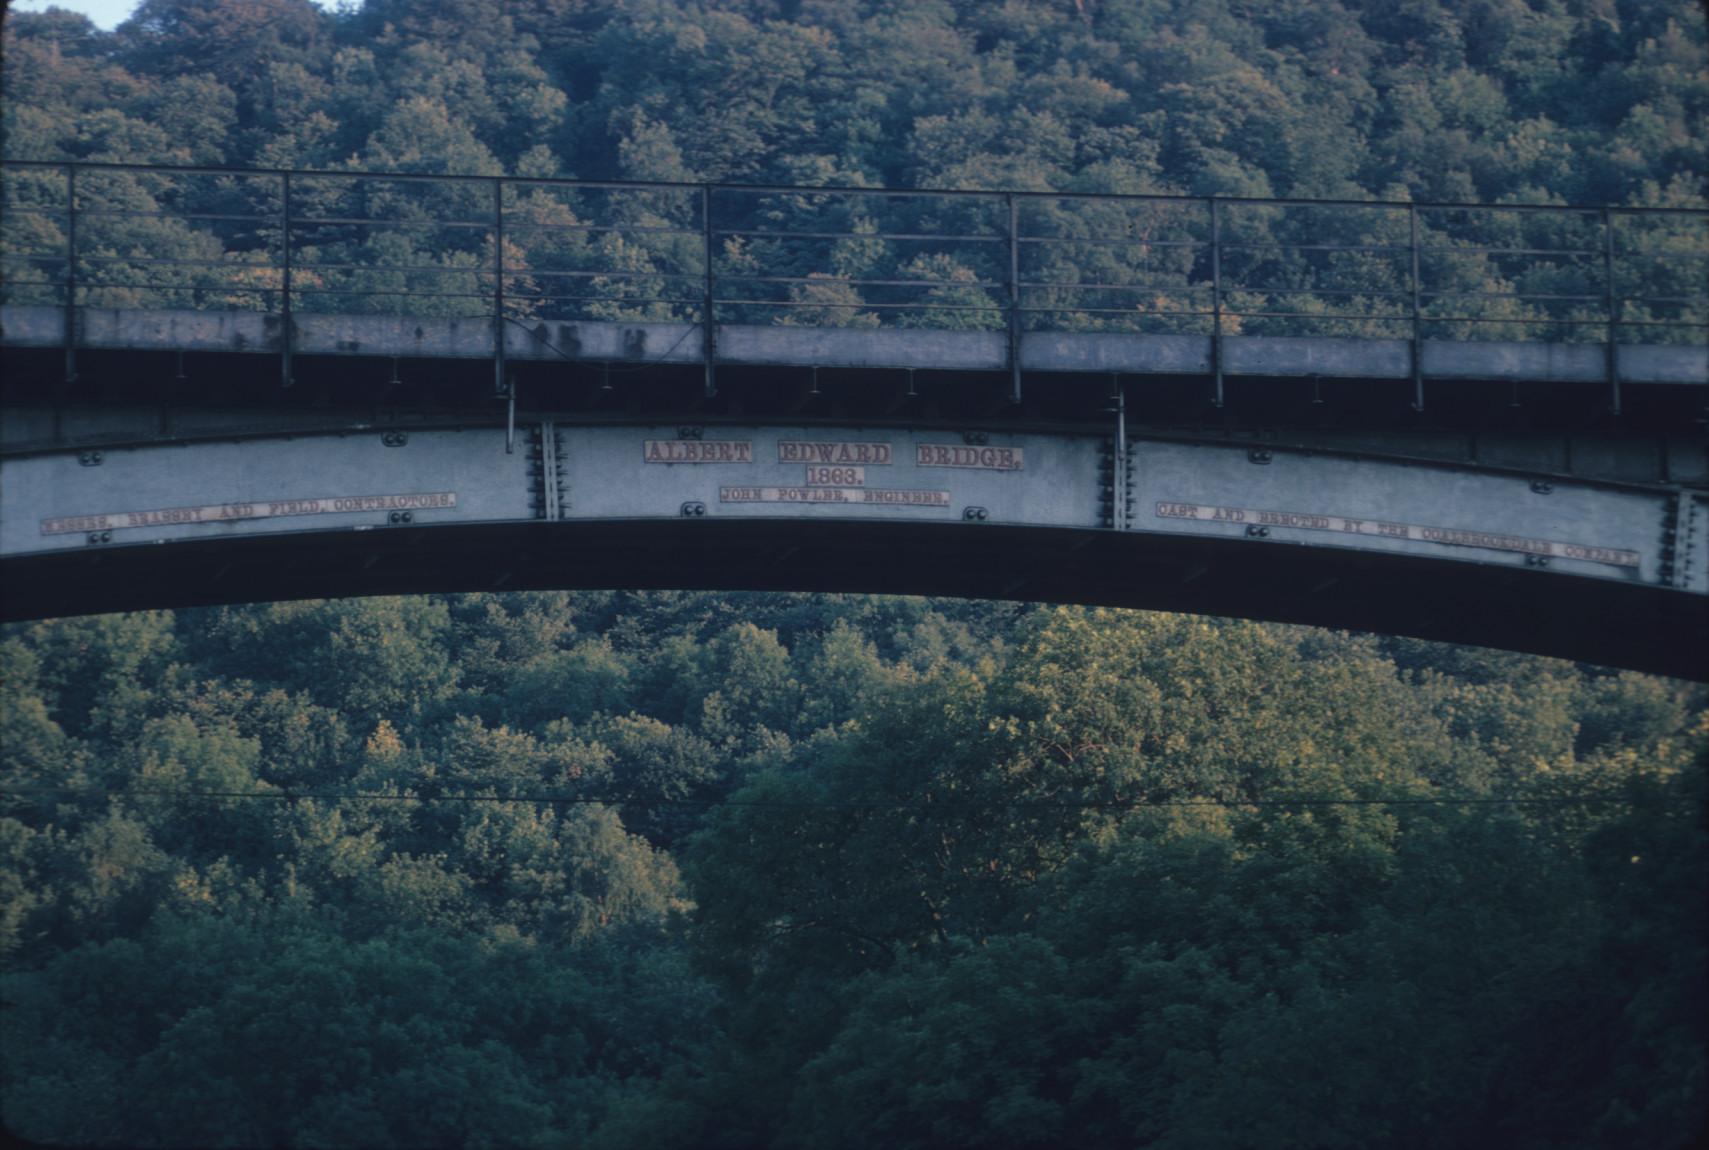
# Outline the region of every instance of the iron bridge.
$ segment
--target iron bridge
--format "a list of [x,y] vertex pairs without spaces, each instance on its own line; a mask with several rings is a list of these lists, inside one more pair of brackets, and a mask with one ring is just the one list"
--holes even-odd
[[858,590],[1104,603],[1314,623],[1500,646],[1709,679],[1708,213],[1700,210],[810,188],[10,162],[1,165],[0,565],[6,618],[298,597],[465,589],[617,586]]

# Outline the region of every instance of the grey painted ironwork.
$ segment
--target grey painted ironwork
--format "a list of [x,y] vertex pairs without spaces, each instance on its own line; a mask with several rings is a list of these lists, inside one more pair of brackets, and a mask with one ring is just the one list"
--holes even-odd
[[[204,444],[51,452],[5,459],[0,558],[81,546],[84,529],[116,531],[126,543],[363,526],[375,518],[359,501],[450,494],[452,500],[407,508],[427,522],[676,517],[684,500],[703,501],[715,516],[953,520],[964,505],[985,506],[996,523],[1089,528],[1103,526],[1095,508],[1109,498],[1117,530],[1237,537],[1255,523],[1302,545],[1404,553],[1441,560],[1511,566],[1558,543],[1550,569],[1589,578],[1683,588],[1696,496],[1666,486],[1599,483],[1354,454],[1128,437],[1118,390],[1112,409],[1116,467],[1101,467],[1103,436],[1091,434],[737,424],[687,428],[671,425],[577,425],[532,421],[527,462],[507,460],[495,430],[478,428],[264,437]],[[1125,515],[1130,479],[1137,514]]]
[[1114,414],[1114,455],[1111,476],[1112,526],[1118,530],[1127,530],[1133,510],[1133,487],[1131,477],[1126,421],[1126,397],[1118,376],[1113,374],[1111,379]]
[[[884,529],[895,549],[850,556],[850,575],[801,575],[802,585],[893,586],[885,567],[906,574],[921,532],[999,531],[1047,552],[1054,537],[1063,563],[1090,539],[1131,540],[1106,553],[1113,566],[1079,592],[1040,570],[1002,572],[1001,548],[962,568],[935,550],[918,584],[995,596],[1038,584],[1065,598],[1180,605],[1171,588],[1196,580],[1191,568],[1155,568],[1160,556],[1221,556],[1244,573],[1195,607],[1345,624],[1352,618],[1422,627],[1404,597],[1386,588],[1391,559],[1422,578],[1486,587],[1511,611],[1533,599],[1558,605],[1561,628],[1597,629],[1605,646],[1575,647],[1572,635],[1501,640],[1692,674],[1692,654],[1663,648],[1703,631],[1709,594],[1702,494],[1660,485],[1614,484],[1335,452],[1127,437],[1118,400],[1112,441],[1101,434],[768,424],[664,425],[529,421],[527,457],[506,455],[499,428],[379,429],[102,450],[48,451],[0,460],[0,563],[9,577],[50,568],[61,575],[32,589],[30,603],[51,595],[57,611],[83,603],[180,602],[181,584],[167,580],[146,591],[129,585],[126,573],[218,545],[236,563],[270,539],[297,551],[265,551],[283,579],[299,553],[302,594],[436,584],[419,562],[397,583],[364,583],[366,565],[321,567],[326,548],[358,557],[390,547],[364,534],[408,527],[422,539],[508,525],[693,524],[783,523],[837,528],[858,549],[863,527]],[[1345,579],[1388,614],[1358,615],[1360,595],[1273,597],[1264,587],[1281,570],[1313,571],[1311,588]],[[1638,603],[1660,620],[1651,651],[1600,621]],[[1471,593],[1467,621],[1429,631],[1475,641],[1488,622]],[[622,574],[624,555],[602,555],[600,571]],[[691,576],[722,584],[715,565]],[[635,571],[653,561],[633,552]],[[477,568],[489,579],[497,557]]]
[[[1222,376],[1409,380],[1413,361],[1409,339],[1223,335],[1220,358],[1211,335],[1025,331],[1019,334],[1019,364],[1030,372],[1210,377],[1217,368]],[[720,362],[728,365],[869,368],[1008,373],[1010,366],[1006,332],[834,328],[719,324],[716,328]],[[490,319],[298,313],[292,319],[297,354],[484,360],[493,357]],[[78,308],[79,344],[83,349],[277,353],[279,337],[270,334],[265,313],[93,308]],[[699,323],[543,321],[505,324],[505,361],[578,361],[654,365],[704,363],[704,351],[692,341]],[[1602,345],[1425,339],[1418,356],[1424,378],[1594,383],[1607,379]],[[1621,345],[1616,351],[1622,385],[1709,385],[1709,348],[1702,345]],[[0,305],[4,347],[58,348],[63,337],[64,309],[45,305]]]
[[[1549,571],[1589,578],[1667,586],[1662,533],[1672,514],[1670,490],[1542,479],[1472,469],[1270,449],[1255,452],[1247,446],[1153,442],[1138,447],[1144,475],[1137,492],[1136,529],[1244,537],[1248,526],[1268,527],[1266,538],[1303,545],[1435,555],[1446,560],[1524,566],[1532,559],[1547,558]],[[1190,505],[1197,514],[1175,513]]]
[[[1068,598],[1235,610],[1333,622],[1406,617],[1403,603],[1360,616],[1348,603],[1297,602],[1255,584],[1294,564],[1322,573],[1301,595],[1392,562],[1525,601],[1532,584],[1563,604],[1610,612],[1634,605],[1697,628],[1709,590],[1702,444],[1662,445],[1658,484],[1600,482],[1632,474],[1625,461],[1580,470],[1541,441],[1448,463],[1276,445],[1192,444],[1129,432],[1126,392],[1148,378],[1208,381],[1219,406],[1229,377],[1335,379],[1410,381],[1415,408],[1429,379],[1605,384],[1614,413],[1642,387],[1709,386],[1709,354],[1692,313],[1709,299],[1641,279],[1622,292],[1619,223],[1674,215],[1709,226],[1709,212],[1142,196],[574,181],[63,164],[0,165],[1,176],[31,167],[64,171],[66,256],[57,278],[9,278],[4,290],[63,293],[0,304],[4,347],[29,350],[46,378],[64,348],[62,384],[75,380],[79,350],[184,353],[276,353],[285,387],[302,356],[380,356],[397,358],[490,361],[504,417],[482,408],[468,427],[336,428],[284,408],[250,411],[257,427],[233,429],[214,411],[140,409],[137,395],[77,412],[70,436],[62,403],[8,406],[0,433],[0,562],[10,570],[118,574],[148,565],[146,542],[185,555],[300,540],[306,555],[346,555],[349,536],[397,528],[439,539],[543,519],[557,530],[611,523],[667,524],[680,531],[775,523],[840,539],[908,540],[953,566],[919,531],[967,531],[1071,550],[1109,539],[1105,568],[1074,568],[1085,594],[1044,568],[977,570],[893,580],[883,557],[860,558],[849,577],[815,574],[804,586],[938,587],[1005,595],[1049,586]],[[896,369],[910,382],[881,427],[752,421],[680,429],[518,414],[515,364],[562,359],[639,368],[700,364],[709,398],[727,367]],[[1002,378],[1019,402],[1024,372],[1110,375],[1111,407],[1072,429],[986,420],[954,431],[901,422],[917,370]],[[281,195],[277,212],[139,212],[103,208],[99,185],[106,173],[257,176]],[[1601,260],[1601,294],[1455,291],[1423,262],[1470,251],[1528,260]],[[323,229],[455,228],[467,253],[490,241],[495,256],[439,266],[417,255],[386,266],[305,253]],[[327,200],[308,210],[306,180],[346,189],[375,178],[490,197],[491,219],[448,206],[431,219],[364,219]],[[100,220],[164,217],[219,235],[242,260],[101,256]],[[1426,225],[1429,213],[1508,212],[1594,215],[1602,228],[1596,250],[1531,232],[1505,248]],[[1407,220],[1407,242],[1336,243],[1287,224],[1290,243],[1252,242],[1241,213],[1306,208]],[[613,235],[652,262],[559,267],[506,259],[506,244],[533,231]],[[1351,252],[1409,264],[1377,291],[1330,287],[1311,263],[1312,287],[1260,283],[1277,253],[1330,264]],[[1202,554],[1257,564],[1252,588],[1187,572],[1149,598],[1123,589],[1151,581],[1157,555]],[[922,245],[941,261],[839,277],[828,244]],[[616,217],[545,223],[504,198],[520,187],[599,198]],[[1110,273],[1053,275],[1050,253],[1083,244],[1139,250]],[[1585,324],[1602,339],[1438,339],[1456,322],[1559,336]],[[106,308],[103,287],[150,288],[201,307]],[[382,586],[334,571],[283,586],[317,594]],[[1050,203],[1123,205],[1124,228],[1059,213]],[[719,271],[719,254],[751,239],[785,254]],[[854,204],[893,208],[867,231],[841,220]],[[32,602],[79,605],[44,575]],[[1536,307],[1528,319],[1497,314],[1485,300]],[[403,285],[341,278],[372,270],[404,276]],[[1636,303],[1662,304],[1661,319],[1626,319]],[[139,604],[155,593],[111,591],[107,602]],[[1357,338],[1306,325],[1364,323]],[[1148,263],[1154,250],[1171,261],[1159,284]],[[1108,297],[1157,295],[1146,311]],[[223,268],[262,282],[212,282]],[[393,586],[432,584],[429,575],[399,575]],[[531,449],[511,456],[519,429]]]

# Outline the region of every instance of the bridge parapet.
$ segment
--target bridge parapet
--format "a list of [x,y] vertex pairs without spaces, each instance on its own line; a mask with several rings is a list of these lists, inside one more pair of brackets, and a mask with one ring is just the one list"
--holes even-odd
[[[259,312],[288,383],[293,355],[325,352],[323,317],[407,316],[463,331],[512,329],[486,339],[497,391],[507,388],[506,355],[537,350],[526,333],[555,324],[693,325],[672,355],[695,343],[709,393],[720,362],[744,357],[743,338],[834,346],[832,331],[962,332],[970,346],[1001,348],[1014,394],[1030,359],[1050,360],[1048,333],[1199,336],[1214,402],[1222,402],[1221,378],[1280,355],[1235,337],[1317,337],[1377,340],[1414,383],[1414,406],[1423,406],[1426,378],[1483,369],[1431,344],[1579,344],[1602,348],[1601,378],[1616,413],[1632,357],[1620,345],[1702,345],[1709,330],[1709,212],[1695,209],[1417,203],[650,183],[10,161],[0,166],[5,215],[0,244],[5,304],[58,306],[68,377],[109,310]],[[1584,378],[1595,352],[1561,352]],[[766,339],[748,335],[763,326],[785,329]]]
[[[1008,369],[1008,347],[997,333],[899,329],[876,330],[719,324],[715,335],[720,364],[996,373]],[[87,350],[280,354],[286,339],[280,323],[259,312],[85,308],[79,314],[80,346]],[[383,315],[296,315],[293,342],[299,355],[488,360],[496,356],[493,328],[483,320]],[[503,356],[508,360],[693,366],[704,360],[704,336],[697,325],[678,322],[540,321],[505,328]],[[1023,332],[1018,347],[1021,369],[1030,373],[1205,376],[1212,372],[1218,349],[1212,336],[1156,333]],[[1344,378],[1378,380],[1410,379],[1413,349],[1407,340],[1245,335],[1223,337],[1221,355],[1223,376]],[[1418,351],[1424,379],[1596,383],[1606,379],[1607,357],[1602,346],[1582,344],[1425,340]],[[1709,347],[1686,345],[1620,345],[1615,348],[1615,368],[1622,383],[1709,386]],[[66,320],[59,306],[0,306],[0,342],[14,348],[58,348]]]

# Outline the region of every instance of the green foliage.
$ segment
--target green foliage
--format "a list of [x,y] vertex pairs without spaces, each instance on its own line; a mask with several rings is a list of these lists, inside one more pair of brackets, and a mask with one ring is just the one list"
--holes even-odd
[[[114,34],[60,12],[12,14],[5,25],[5,149],[8,156],[587,178],[1435,201],[1702,205],[1709,92],[1704,14],[1685,0],[1579,4],[1518,0],[1433,0],[1373,6],[1341,0],[1239,6],[1201,0],[1024,0],[919,4],[543,0],[401,4],[374,0],[332,14],[303,0],[149,0]],[[753,238],[726,256],[731,276],[760,267],[799,282],[727,284],[739,322],[998,328],[995,249],[978,243]],[[1396,242],[1395,227],[1296,217],[1241,223],[1231,203],[1228,238],[1271,247],[1230,253],[1224,275],[1238,310],[1299,313],[1246,319],[1248,332],[1402,335],[1394,322],[1333,319],[1333,313],[1389,314],[1408,288],[1400,260],[1273,246]],[[1429,253],[1421,270],[1434,291],[1549,294],[1557,301],[1432,297],[1430,334],[1567,338],[1601,330],[1578,297],[1604,292],[1584,261],[1504,257],[1483,248],[1597,248],[1524,232],[1538,223],[1490,216],[1457,222],[1421,214],[1424,243],[1481,250]],[[317,229],[299,256],[300,308],[475,315],[492,254],[469,229]],[[1207,271],[1191,250],[1109,245],[1026,247],[1021,278],[1041,284],[1128,284],[1126,290],[1028,287],[1029,322],[1094,330],[1199,330],[1202,305]],[[505,257],[517,293],[572,284],[600,300],[519,302],[517,317],[692,318],[692,305],[660,303],[684,284],[619,276],[536,280],[529,271],[701,274],[694,236],[516,229]],[[256,226],[147,217],[104,218],[78,240],[90,258],[195,258],[226,267],[149,266],[145,288],[91,289],[97,304],[266,308],[278,278],[245,269],[267,250]],[[739,230],[1002,234],[1006,220],[917,202],[753,195],[724,205],[719,225]],[[1657,299],[1692,295],[1703,278],[1701,226],[1663,219],[1620,238],[1622,292]],[[692,196],[615,210],[602,193],[569,196],[546,211],[537,189],[512,206],[519,221],[693,229]],[[243,214],[277,210],[259,184],[193,180],[134,195],[131,210]],[[23,217],[7,228],[8,250],[46,256],[64,249],[50,219]],[[1031,202],[1033,235],[1072,235],[1083,221],[1075,201]],[[436,190],[414,205],[450,219],[481,219],[491,204]],[[400,187],[366,184],[353,205],[374,219],[401,220]],[[1687,304],[1629,304],[1628,320],[1703,320]],[[1157,234],[1140,220],[1101,220],[1102,237]],[[112,284],[142,282],[141,266],[102,265]],[[307,180],[297,185],[305,212],[327,206]],[[1691,339],[1688,329],[1631,329],[1653,339]],[[18,286],[8,298],[42,303],[43,289]],[[1473,309],[1485,324],[1449,322]]]
[[[71,1145],[1035,1146],[1684,1147],[1703,1132],[1709,1007],[1703,689],[1502,653],[1202,619],[858,596],[562,593],[304,603],[56,621],[0,633],[0,961],[5,962],[0,1108],[16,1133]],[[1709,96],[1703,13],[1682,0],[1005,1],[370,0],[331,12],[302,0],[149,0],[114,34],[61,11],[6,14],[3,125],[7,157],[792,184],[1700,206]],[[733,236],[715,259],[750,322],[991,328],[1002,324],[1002,244],[879,240],[878,232],[1001,237],[1000,201],[869,200],[794,192],[731,199],[722,228],[855,233],[823,242]],[[271,224],[183,221],[175,213],[275,218],[276,184],[118,172],[81,179],[82,250],[92,305],[277,307]],[[480,302],[422,294],[491,291],[492,240],[430,221],[488,219],[486,188],[296,176],[295,210],[397,226],[320,228],[298,251],[300,307],[469,314]],[[1086,330],[1195,330],[1206,221],[1171,204],[1025,200],[1033,303]],[[702,273],[693,196],[508,188],[507,287],[586,284],[601,318],[687,317],[666,281],[551,273]],[[1410,273],[1380,253],[1279,251],[1279,243],[1405,244],[1406,219],[1224,204],[1225,274],[1241,310],[1380,311]],[[1586,247],[1582,227],[1536,215],[1460,224],[1421,208],[1427,278],[1445,291],[1600,294],[1575,265],[1477,249]],[[1672,297],[1700,291],[1702,234],[1660,215],[1621,224],[1619,290]],[[7,177],[4,247],[49,267],[66,245],[54,176]],[[1518,335],[1573,313],[1493,301]],[[734,276],[793,275],[784,308]],[[1228,330],[1294,332],[1300,321],[1248,316]],[[7,284],[7,302],[53,302],[50,289]],[[1315,332],[1398,334],[1324,317]],[[1145,292],[1090,292],[1081,283],[1146,283]],[[1692,318],[1658,303],[1625,318]]]
[[1702,1107],[1709,925],[1699,894],[1709,855],[1700,815],[1709,736],[1702,688],[1527,657],[1253,624],[1109,611],[836,596],[564,593],[274,605],[25,625],[0,634],[5,809],[0,812],[0,947],[9,1017],[0,1040],[7,1122],[32,1139],[93,1144],[591,1145],[1432,1146],[1686,1146]]

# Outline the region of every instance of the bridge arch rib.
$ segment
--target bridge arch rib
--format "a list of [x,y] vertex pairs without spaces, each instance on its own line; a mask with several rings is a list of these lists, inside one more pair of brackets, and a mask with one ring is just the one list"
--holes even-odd
[[905,426],[811,427],[782,424],[576,424],[537,420],[518,426],[509,452],[505,426],[390,427],[17,453],[0,462],[0,565],[7,618],[285,598],[435,591],[616,586],[875,591],[1093,603],[1277,619],[1498,646],[1709,679],[1709,498],[1690,490],[1353,454],[1233,444],[1065,431],[961,432]]

